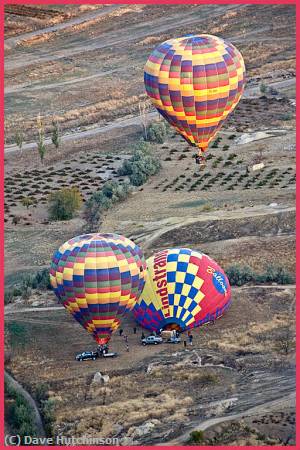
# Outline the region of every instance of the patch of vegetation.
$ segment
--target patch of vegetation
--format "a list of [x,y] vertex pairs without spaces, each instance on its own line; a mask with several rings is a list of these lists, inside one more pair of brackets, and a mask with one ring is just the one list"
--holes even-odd
[[80,192],[77,187],[72,188],[64,188],[54,193],[51,193],[48,199],[48,207],[49,219],[54,221],[65,220],[69,220],[73,218],[76,211],[81,207],[82,203],[82,197]]
[[96,229],[101,221],[101,217],[104,211],[108,210],[113,204],[118,202],[123,201],[127,198],[131,190],[129,183],[124,182],[118,183],[115,181],[107,181],[103,186],[102,190],[94,192],[91,196],[86,202],[85,207],[84,215],[92,230]]
[[263,82],[261,82],[260,87],[259,86],[260,91],[262,94],[266,93],[268,89],[265,83]]
[[293,284],[295,281],[294,276],[287,272],[283,267],[279,266],[271,266],[267,267],[266,271],[260,274],[255,272],[248,266],[233,265],[227,268],[226,273],[230,283],[233,286],[241,286],[245,284],[251,282],[258,283],[266,283],[275,282],[279,284]]
[[40,116],[38,116],[37,121],[38,133],[38,137],[37,148],[40,158],[40,159],[43,164],[45,156],[46,152],[45,139],[44,126],[42,120]]
[[195,430],[190,433],[190,437],[188,441],[188,444],[200,444],[203,442],[204,438],[204,432],[201,430]]
[[7,322],[5,325],[5,329],[8,331],[9,337],[10,346],[13,348],[20,347],[24,347],[26,344],[28,340],[29,336],[27,328],[25,324],[24,323],[12,322]]
[[15,297],[21,297],[24,299],[29,299],[32,289],[46,290],[50,290],[51,288],[50,280],[49,276],[49,272],[47,268],[44,269],[33,274],[29,273],[23,274],[15,279],[11,287],[6,288],[5,293],[4,300],[5,298],[5,304],[11,303]]
[[35,202],[35,201],[32,197],[26,196],[28,197],[23,197],[21,201],[22,205],[28,210],[28,208],[34,204]]
[[35,397],[42,415],[45,431],[48,437],[53,435],[54,412],[55,406],[55,401],[49,397],[49,393],[50,387],[47,383],[41,383],[36,385],[35,392]]
[[285,121],[287,121],[292,120],[293,116],[292,114],[287,112],[288,113],[284,113],[279,116],[280,120]]
[[5,396],[11,401],[8,406],[6,412],[6,419],[10,427],[14,433],[20,435],[21,439],[21,444],[24,444],[24,436],[30,436],[37,437],[37,430],[34,421],[34,414],[32,409],[27,400],[18,392],[14,388],[9,382],[5,382]]
[[52,142],[56,148],[57,150],[60,144],[60,134],[59,125],[57,121],[53,120],[52,123],[53,128],[51,138]]
[[161,121],[163,122],[154,122],[150,124],[147,130],[147,140],[151,142],[162,144],[165,142],[167,135],[167,128],[165,122]]
[[128,160],[124,161],[121,167],[118,171],[118,176],[128,176],[131,184],[135,186],[140,186],[146,182],[150,176],[154,175],[160,171],[161,165],[159,160],[155,156],[151,154],[151,149],[150,144],[144,141],[142,141],[135,146],[134,151],[132,157]]
[[214,148],[218,148],[218,144],[220,143],[222,139],[221,137],[217,137],[214,141],[211,147]]
[[22,132],[23,131],[17,130],[15,136],[15,142],[18,147],[19,147],[20,151],[22,151],[23,144],[24,140],[24,136]]

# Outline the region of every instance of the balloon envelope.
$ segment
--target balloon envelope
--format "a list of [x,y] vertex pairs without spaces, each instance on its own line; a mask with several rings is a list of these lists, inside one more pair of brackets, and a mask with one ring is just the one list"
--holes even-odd
[[142,293],[133,311],[135,317],[138,323],[149,330],[156,331],[163,329],[176,329],[183,331],[216,319],[224,313],[230,304],[231,300],[231,291],[229,282],[224,272],[213,259],[202,253],[185,248],[174,248],[161,251],[147,259],[147,270],[146,282]]
[[127,238],[116,234],[89,234],[76,237],[63,244],[53,255],[50,271],[50,282],[59,301],[88,332],[92,333],[96,341],[100,344],[105,344],[110,338],[111,334],[119,325],[122,315],[133,308],[144,286],[146,271],[146,264],[140,248]]
[[245,80],[245,70],[243,58],[238,50],[230,43],[216,36],[202,34],[200,35],[189,35],[184,37],[168,40],[159,45],[151,54],[145,66],[144,73],[144,79],[146,91],[152,102],[159,112],[190,144],[198,146],[201,150],[205,150],[230,112],[235,108],[242,94]]

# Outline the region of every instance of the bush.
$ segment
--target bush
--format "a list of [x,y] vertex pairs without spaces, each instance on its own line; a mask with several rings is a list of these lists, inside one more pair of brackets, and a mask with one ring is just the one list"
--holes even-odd
[[4,294],[4,304],[6,305],[12,302],[14,295],[13,296],[13,291],[11,290],[6,290]]
[[231,285],[234,286],[240,286],[254,280],[254,274],[251,268],[247,266],[243,266],[233,265],[235,266],[230,266],[226,271],[227,276]]
[[12,401],[7,410],[6,419],[14,433],[18,434],[23,440],[24,436],[37,436],[37,430],[34,421],[34,415],[33,411],[31,407],[25,398],[19,393],[18,393],[10,383],[5,382],[5,393],[8,398]]
[[265,83],[263,82],[261,82],[260,87],[260,92],[264,94],[265,93],[267,92],[267,87]]
[[50,220],[69,220],[73,218],[75,212],[81,207],[82,201],[82,197],[78,188],[74,187],[75,188],[64,188],[56,192],[51,194],[48,198],[48,208],[49,216]]
[[257,275],[256,280],[258,282],[275,282],[279,284],[293,284],[295,281],[294,277],[282,267],[278,266],[268,266],[266,272],[261,275]]
[[102,193],[109,199],[114,203],[114,202],[121,201],[125,200],[128,196],[130,192],[130,187],[128,183],[118,183],[115,181],[109,181],[104,184],[104,185],[102,189]]
[[296,281],[293,276],[283,268],[280,266],[271,266],[267,267],[266,271],[260,274],[253,271],[250,267],[246,266],[240,266],[236,265],[234,266],[230,266],[226,271],[227,276],[231,285],[240,286],[249,282],[260,283],[266,283],[275,282],[279,284],[292,284]]
[[42,401],[48,400],[48,392],[50,388],[48,384],[44,383],[40,383],[42,384],[37,384],[35,390],[35,397],[39,405],[40,407],[42,403]]
[[160,162],[156,157],[151,154],[150,149],[150,145],[146,142],[142,141],[134,147],[134,151],[132,157],[128,160],[124,161],[122,166],[118,171],[119,176],[129,176],[130,183],[135,186],[140,186],[145,183],[150,176],[156,174],[160,170],[161,166]]
[[23,197],[21,201],[22,205],[28,209],[28,208],[34,204],[34,199],[31,197]]
[[10,322],[6,324],[5,325],[9,335],[9,341],[12,348],[17,347],[24,347],[28,338],[28,331],[26,327],[23,323],[14,322]]
[[127,182],[122,183],[118,183],[114,181],[107,181],[104,185],[101,191],[94,192],[86,203],[84,212],[85,218],[90,225],[93,230],[98,226],[101,219],[102,213],[110,208],[112,204],[120,201],[124,201],[128,196],[130,192],[130,186]]
[[201,443],[204,439],[204,432],[201,430],[195,430],[190,433],[189,443],[193,443],[197,444]]
[[288,121],[292,119],[293,117],[291,113],[284,113],[280,115],[280,120],[284,121]]
[[167,136],[167,130],[166,126],[164,122],[153,122],[148,128],[147,133],[148,139],[149,141],[157,143],[162,144],[164,143]]
[[30,297],[32,289],[51,290],[50,278],[48,269],[44,269],[34,274],[27,274],[22,276],[21,279],[14,282],[14,288],[5,290],[5,304],[12,302],[14,297],[22,297],[23,299],[27,299]]

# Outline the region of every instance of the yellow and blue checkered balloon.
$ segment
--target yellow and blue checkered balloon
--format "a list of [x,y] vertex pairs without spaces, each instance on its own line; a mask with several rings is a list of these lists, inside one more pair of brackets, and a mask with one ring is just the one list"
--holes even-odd
[[173,248],[160,251],[146,261],[148,269],[144,288],[133,310],[134,316],[140,325],[152,331],[159,331],[163,329],[175,329],[182,331],[202,325],[207,322],[214,320],[222,316],[231,303],[231,291],[229,282],[224,272],[213,259],[202,253],[186,248]]

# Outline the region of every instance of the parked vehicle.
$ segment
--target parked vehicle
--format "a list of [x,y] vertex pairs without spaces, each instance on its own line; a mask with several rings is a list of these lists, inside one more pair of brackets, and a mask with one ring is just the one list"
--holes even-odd
[[173,336],[165,342],[170,343],[177,344],[181,342],[181,338],[174,336]]
[[108,352],[106,353],[102,353],[102,354],[101,356],[105,358],[114,357],[118,356],[118,353],[114,352]]
[[78,361],[92,360],[96,360],[96,359],[98,356],[97,352],[94,352],[91,351],[87,352],[83,352],[79,354],[76,355],[75,359]]
[[157,336],[149,336],[143,339],[142,340],[142,345],[155,345],[159,344],[163,342],[163,339],[161,337]]

